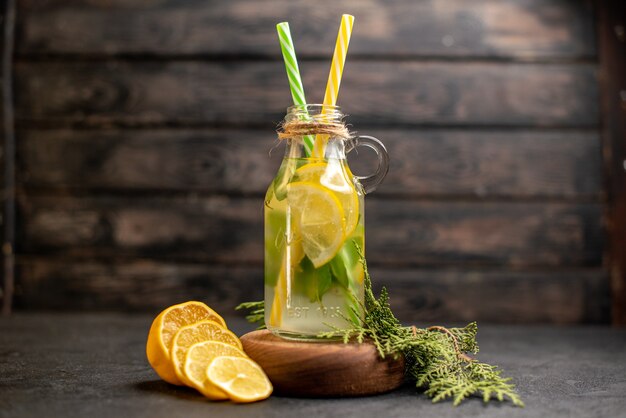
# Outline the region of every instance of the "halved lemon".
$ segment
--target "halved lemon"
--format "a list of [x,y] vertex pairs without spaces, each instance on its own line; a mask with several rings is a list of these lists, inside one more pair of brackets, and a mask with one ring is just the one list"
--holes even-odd
[[289,205],[294,212],[293,214],[302,238],[302,244],[304,252],[316,268],[321,266],[330,261],[341,247],[345,237],[345,223],[341,203],[331,191],[317,183],[309,182],[292,182],[287,187],[287,197]]
[[228,394],[232,401],[245,403],[258,401],[269,397],[273,389],[271,383],[259,365],[249,358],[244,358],[233,356],[219,356],[212,361],[206,371],[207,379],[213,384]]
[[186,353],[193,344],[204,341],[219,341],[236,347],[242,349],[241,342],[237,336],[216,322],[208,320],[204,320],[199,322],[182,327],[179,329],[174,338],[170,354],[171,359],[176,375],[180,381],[191,387],[191,384],[183,373],[184,364]]
[[146,353],[149,362],[158,375],[164,380],[173,384],[180,385],[184,384],[178,378],[171,361],[170,352],[174,337],[177,331],[183,326],[205,320],[211,320],[225,327],[225,322],[222,317],[202,302],[192,301],[174,305],[164,310],[156,317],[151,326],[146,345]]
[[351,174],[345,170],[340,160],[332,160],[328,162],[318,162],[306,164],[297,169],[295,173],[298,181],[317,183],[331,190],[340,202],[343,209],[345,222],[345,235],[349,236],[357,226],[359,218],[359,196],[354,186],[349,179]]
[[212,341],[204,341],[192,345],[187,352],[185,359],[183,371],[185,376],[191,385],[208,398],[214,400],[219,400],[228,399],[226,393],[207,379],[206,374],[207,368],[214,358],[224,355],[238,357],[247,357],[245,353],[240,349],[236,347],[222,342]]

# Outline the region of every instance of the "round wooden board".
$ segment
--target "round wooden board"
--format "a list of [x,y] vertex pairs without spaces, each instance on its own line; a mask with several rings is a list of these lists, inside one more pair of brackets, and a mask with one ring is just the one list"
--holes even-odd
[[332,397],[372,395],[390,391],[403,384],[405,363],[402,355],[395,359],[391,356],[381,359],[374,345],[370,343],[312,342],[299,342],[287,340],[275,336],[268,330],[249,332],[240,338],[245,352],[263,368],[273,385],[276,393],[285,396],[308,397]]

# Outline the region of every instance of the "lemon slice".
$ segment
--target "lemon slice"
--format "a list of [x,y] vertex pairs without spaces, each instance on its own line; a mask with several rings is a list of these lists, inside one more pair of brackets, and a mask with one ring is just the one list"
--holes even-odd
[[231,356],[221,356],[215,358],[206,370],[207,379],[212,383],[228,394],[232,401],[245,403],[258,401],[269,397],[273,389],[269,380],[259,365],[250,359]]
[[292,182],[287,187],[287,199],[302,238],[302,244],[304,252],[309,258],[316,269],[331,260],[343,244],[345,227],[343,209],[340,202],[332,192],[318,184],[311,182]]
[[302,166],[295,173],[299,181],[318,183],[331,190],[340,202],[344,212],[345,228],[345,235],[349,236],[357,226],[359,218],[359,197],[354,186],[349,180],[348,174],[345,170],[340,160],[332,160],[327,163],[323,162],[310,163]]
[[149,362],[153,368],[162,379],[170,383],[178,385],[183,385],[177,376],[171,361],[170,352],[174,337],[177,331],[183,326],[205,320],[211,320],[225,327],[225,323],[222,317],[202,302],[192,301],[171,306],[160,313],[153,322],[150,329],[146,345],[146,352]]
[[228,396],[218,387],[213,384],[207,379],[206,374],[207,368],[214,358],[225,355],[237,357],[246,357],[246,354],[238,348],[231,345],[215,341],[204,341],[195,344],[190,347],[185,358],[184,367],[184,374],[191,386],[195,388],[208,398],[214,400],[219,400],[228,399]]
[[189,349],[193,344],[204,341],[219,341],[236,347],[242,349],[241,343],[237,336],[216,322],[208,320],[204,320],[193,324],[182,327],[179,329],[174,338],[170,354],[171,360],[177,377],[188,386],[192,386],[191,382],[187,379],[183,372],[185,357]]

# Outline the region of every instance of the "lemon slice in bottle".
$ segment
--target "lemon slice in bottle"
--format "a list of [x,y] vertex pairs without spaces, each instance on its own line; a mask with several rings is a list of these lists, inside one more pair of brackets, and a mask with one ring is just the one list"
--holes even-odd
[[302,238],[302,245],[304,252],[316,268],[320,267],[332,259],[341,247],[345,238],[345,231],[344,212],[340,202],[334,193],[317,183],[311,182],[292,182],[287,187],[287,198]]
[[318,162],[306,164],[296,170],[295,175],[298,181],[317,183],[331,190],[340,202],[343,209],[343,213],[345,224],[345,235],[349,236],[357,226],[359,218],[359,197],[354,186],[349,180],[349,175],[344,169],[341,160],[332,160],[328,162]]

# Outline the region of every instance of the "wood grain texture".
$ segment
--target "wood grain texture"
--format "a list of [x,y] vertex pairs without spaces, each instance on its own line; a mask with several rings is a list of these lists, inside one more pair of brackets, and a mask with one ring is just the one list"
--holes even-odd
[[0,107],[1,115],[2,143],[0,147],[1,194],[0,199],[1,209],[0,231],[2,235],[2,260],[0,264],[2,275],[2,284],[0,288],[1,314],[6,315],[11,313],[15,279],[15,214],[15,164],[16,142],[14,124],[13,64],[13,59],[15,42],[16,8],[15,0],[9,0],[2,3],[0,12],[1,52],[0,82],[1,102]]
[[290,22],[299,57],[330,56],[334,44],[335,28],[342,13],[350,13],[356,16],[353,40],[350,45],[350,55],[411,56],[455,56],[518,57],[526,59],[536,57],[587,57],[595,55],[593,24],[589,17],[593,12],[590,2],[559,0],[500,0],[427,2],[370,0],[344,0],[327,3],[322,7],[308,1],[275,0],[270,7],[262,7],[254,0],[237,1],[177,2],[158,0],[126,1],[122,0],[54,1],[22,0],[20,4],[20,54],[175,54],[278,55],[274,25],[285,20]]
[[[368,260],[375,264],[408,265],[463,263],[518,266],[599,265],[602,252],[603,233],[600,223],[601,208],[599,204],[477,202],[473,203],[420,201],[393,199],[369,199],[366,209]],[[259,198],[231,198],[223,196],[192,197],[138,198],[84,198],[62,197],[47,198],[21,197],[20,230],[21,251],[30,254],[45,253],[85,257],[102,256],[149,256],[231,263],[262,263],[263,200]]]
[[388,392],[399,387],[404,381],[405,361],[401,353],[395,358],[391,356],[381,359],[374,344],[366,342],[361,344],[323,341],[313,343],[289,341],[275,336],[268,330],[260,330],[245,334],[241,338],[244,350],[250,357],[262,367],[272,383],[275,393],[282,396],[305,397],[340,397],[373,395]]
[[[149,192],[179,191],[256,194],[264,193],[276,172],[284,151],[283,146],[273,149],[277,144],[272,130],[159,129],[155,130],[63,130],[24,130],[19,132],[19,177],[22,186],[39,190],[122,191],[139,190]],[[374,129],[362,131],[384,141],[392,158],[389,175],[373,196],[393,195],[412,196],[547,197],[599,198],[602,192],[600,139],[596,132],[474,131],[444,130]],[[374,169],[367,164],[373,158],[365,150],[350,159],[353,172],[365,174]]]
[[[376,292],[384,285],[388,288],[394,313],[405,323],[454,323],[474,321],[496,323],[607,323],[610,315],[610,299],[607,275],[601,268],[532,271],[484,270],[465,267],[461,269],[401,269],[387,267],[370,269]],[[20,290],[16,298],[17,308],[24,309],[98,310],[123,310],[156,312],[166,306],[187,300],[202,300],[225,315],[241,302],[263,299],[263,267],[219,266],[205,264],[177,263],[142,260],[121,260],[83,261],[72,259],[33,257],[21,257],[18,266]]]
[[[6,104],[0,101],[0,128],[3,133],[2,139],[0,142],[0,187],[2,192],[0,196],[0,235],[3,244],[5,235],[5,198],[6,194],[5,173],[5,144],[6,138],[4,134],[5,130],[5,108]],[[3,274],[0,278],[0,315],[10,310],[4,306],[10,306],[8,294],[11,285],[9,278],[5,275],[4,265],[5,257],[3,253],[0,258],[0,270]],[[5,56],[6,42],[5,20],[7,15],[7,1],[0,6],[0,53],[2,58]],[[0,94],[3,99],[6,96],[4,91],[7,85],[4,81],[6,79],[4,72],[4,67],[0,65],[0,77],[3,82],[0,83]]]
[[[593,323],[608,322],[608,272],[601,270],[605,249],[603,202],[620,194],[603,187],[601,155],[600,126],[598,75],[607,76],[597,62],[594,15],[597,3],[584,0],[461,0],[427,1],[341,0],[321,6],[302,0],[274,0],[269,7],[255,0],[177,2],[169,0],[18,0],[15,76],[19,203],[17,240],[19,305],[23,308],[150,310],[191,298],[205,299],[220,309],[230,310],[237,303],[262,297],[262,194],[276,171],[283,149],[266,156],[275,141],[273,132],[291,101],[276,39],[275,23],[290,20],[309,101],[321,100],[339,16],[346,11],[357,17],[340,99],[353,130],[381,138],[393,157],[389,177],[367,202],[368,258],[379,281],[390,286],[394,307],[407,321],[453,321]],[[365,151],[351,167],[362,174],[368,161]],[[607,218],[610,232],[619,223],[619,208]]]
[[612,307],[612,320],[615,325],[626,326],[626,143],[626,32],[626,5],[619,1],[607,1],[600,4],[599,26],[600,48],[602,52],[600,64],[603,118],[603,152],[605,159],[605,169],[607,180],[608,204],[606,209],[608,241],[607,250],[608,266],[610,273],[613,302]]
[[[137,62],[106,61],[102,62],[17,63],[16,68],[17,89],[20,93],[16,99],[16,117],[19,124],[31,127],[35,124],[123,125],[144,126],[153,124],[262,126],[271,130],[283,117],[284,108],[292,102],[281,62],[238,61],[230,62],[163,61]],[[473,63],[413,62],[368,62],[356,61],[346,64],[340,101],[357,130],[369,125],[545,126],[594,127],[599,122],[595,65]],[[312,62],[301,69],[310,102],[320,101],[328,70],[326,63]]]

